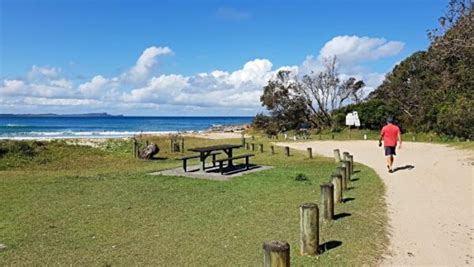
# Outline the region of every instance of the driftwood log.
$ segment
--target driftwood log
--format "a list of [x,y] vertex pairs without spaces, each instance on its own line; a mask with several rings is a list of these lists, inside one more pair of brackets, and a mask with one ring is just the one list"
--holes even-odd
[[158,154],[160,150],[158,146],[155,144],[151,144],[140,150],[138,155],[140,159],[147,159],[147,160],[151,159],[154,155]]

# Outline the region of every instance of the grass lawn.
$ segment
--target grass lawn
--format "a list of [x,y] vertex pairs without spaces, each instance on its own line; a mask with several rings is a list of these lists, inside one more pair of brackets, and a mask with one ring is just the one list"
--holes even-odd
[[[292,151],[292,157],[285,157],[281,147],[275,147],[277,154],[255,152],[257,156],[250,161],[260,164],[276,166],[272,169],[249,174],[226,181],[200,180],[180,177],[150,176],[148,172],[180,166],[182,162],[174,160],[182,154],[170,153],[168,140],[164,138],[152,138],[162,149],[159,155],[165,160],[142,161],[131,158],[131,143],[115,141],[101,149],[67,145],[61,142],[54,142],[38,148],[30,155],[0,152],[0,242],[9,247],[0,253],[0,265],[142,265],[193,266],[261,266],[263,261],[262,244],[264,240],[280,239],[289,241],[291,248],[291,261],[294,266],[376,264],[387,245],[387,220],[383,184],[371,168],[356,164],[357,173],[346,196],[353,200],[336,206],[336,214],[351,214],[335,221],[321,224],[320,242],[338,241],[343,243],[318,257],[303,257],[299,255],[299,205],[306,202],[320,202],[319,184],[328,181],[336,165],[332,159],[318,157],[307,159],[304,152]],[[239,140],[218,140],[186,139],[186,148],[219,143],[239,143]],[[293,178],[301,172],[308,177],[308,181],[297,181]],[[269,141],[261,139],[267,151]],[[14,145],[3,143],[0,148]]]

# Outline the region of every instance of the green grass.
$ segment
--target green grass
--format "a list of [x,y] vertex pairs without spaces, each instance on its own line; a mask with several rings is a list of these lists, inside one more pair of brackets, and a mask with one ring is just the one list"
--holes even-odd
[[[0,265],[140,265],[197,266],[262,266],[262,241],[276,239],[288,240],[291,247],[291,261],[294,266],[324,265],[375,265],[387,245],[387,217],[384,199],[384,186],[372,169],[361,165],[355,165],[356,174],[346,197],[354,200],[336,206],[336,214],[352,214],[329,223],[321,223],[321,242],[338,241],[343,243],[318,257],[303,257],[299,255],[299,205],[306,202],[320,202],[319,184],[327,182],[336,165],[332,159],[322,158],[307,159],[304,152],[293,151],[291,157],[284,157],[282,148],[276,147],[276,155],[256,152],[255,163],[276,166],[270,170],[248,174],[228,181],[214,181],[162,176],[149,176],[148,172],[180,166],[180,162],[174,159],[182,154],[169,152],[169,142],[164,138],[152,138],[151,142],[157,142],[162,150],[159,155],[165,160],[143,161],[131,157],[131,143],[113,142],[104,145],[101,149],[67,145],[62,142],[52,142],[26,162],[16,152],[3,154],[0,159],[0,204],[0,243],[7,245],[8,249],[0,253]],[[240,140],[220,140],[186,139],[186,147],[190,147],[222,143],[238,143]],[[307,180],[294,180],[299,173],[306,176]],[[268,140],[255,140],[264,143],[268,152]]]

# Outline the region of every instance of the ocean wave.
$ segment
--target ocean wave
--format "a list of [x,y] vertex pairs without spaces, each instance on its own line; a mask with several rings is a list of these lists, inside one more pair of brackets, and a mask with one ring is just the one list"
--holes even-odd
[[130,137],[142,134],[143,135],[163,135],[177,133],[177,131],[71,131],[67,131],[47,132],[37,132],[33,131],[29,132],[22,132],[8,133],[0,134],[0,139],[30,140],[33,139],[70,139],[93,138],[117,138]]

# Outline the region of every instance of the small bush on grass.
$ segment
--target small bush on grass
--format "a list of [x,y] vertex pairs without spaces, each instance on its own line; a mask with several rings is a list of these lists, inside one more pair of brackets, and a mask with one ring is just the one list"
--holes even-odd
[[304,174],[300,173],[296,175],[294,179],[297,181],[308,181],[308,177]]

